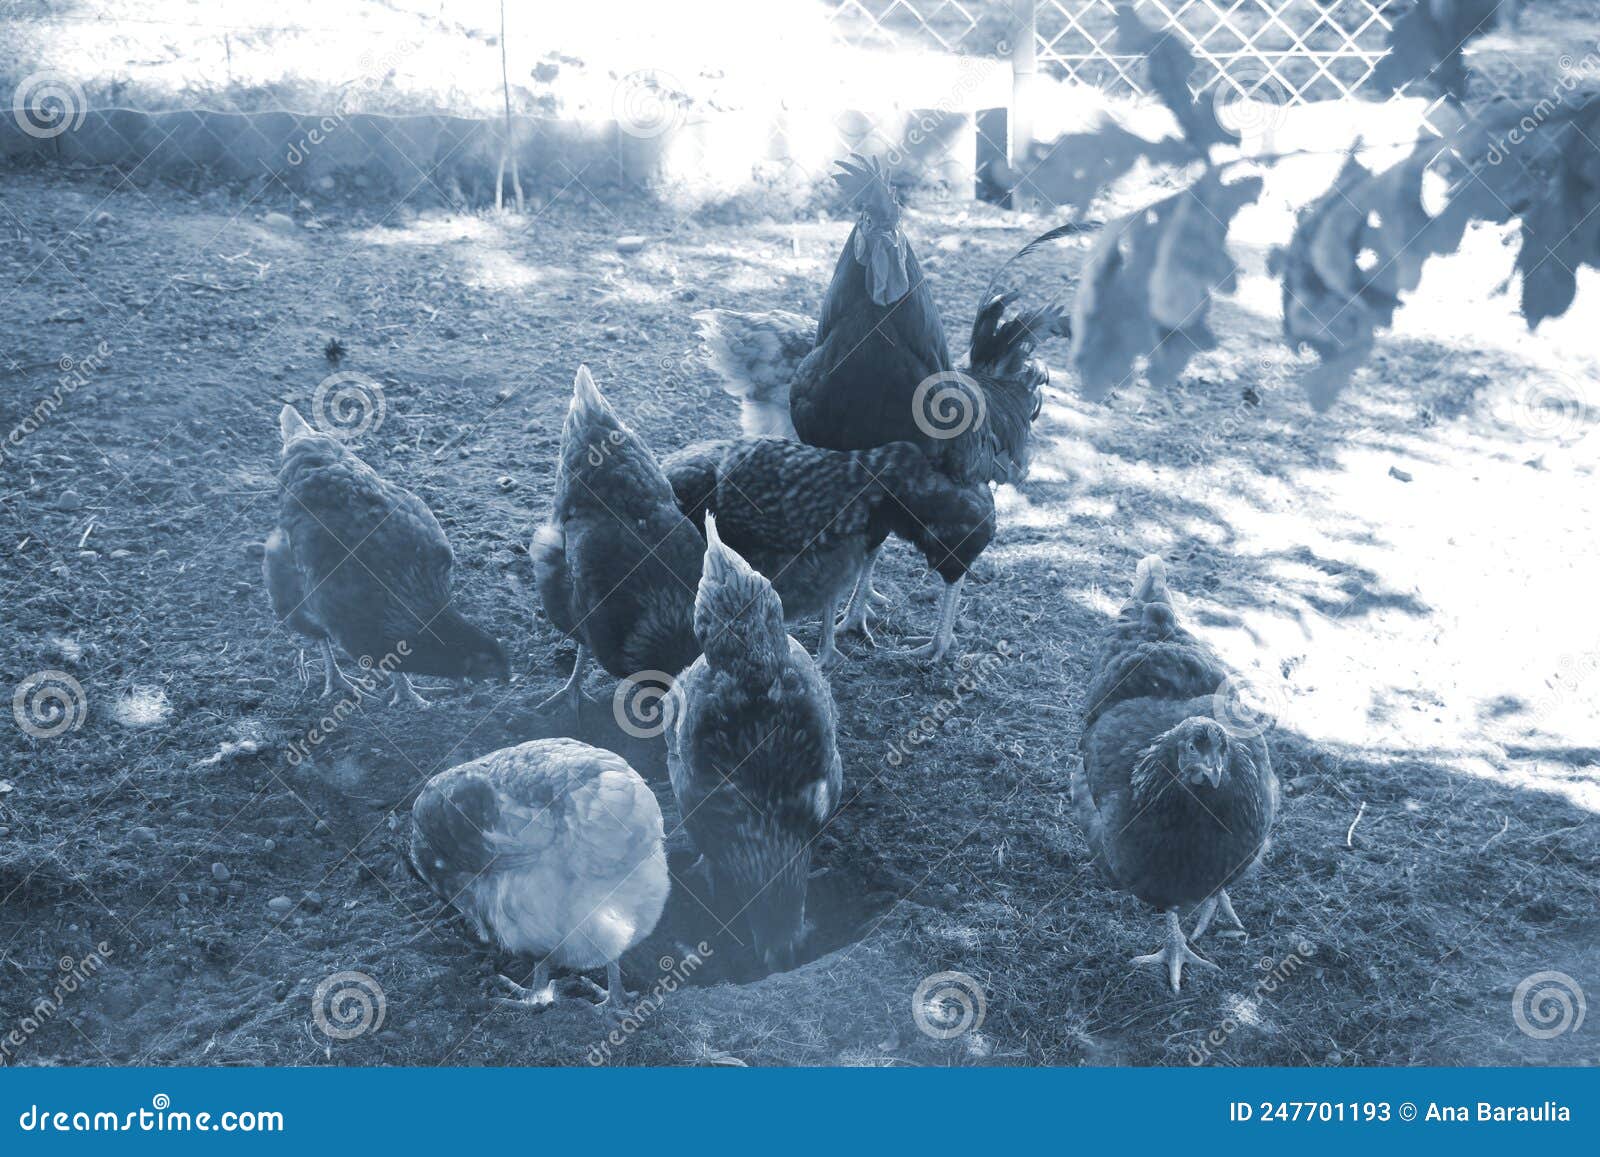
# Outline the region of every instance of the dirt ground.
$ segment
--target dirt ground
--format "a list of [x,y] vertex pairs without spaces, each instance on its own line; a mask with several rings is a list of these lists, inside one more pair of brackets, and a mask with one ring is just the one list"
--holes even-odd
[[[1001,498],[1000,534],[969,585],[953,661],[924,667],[883,652],[931,622],[937,583],[898,548],[879,571],[893,604],[874,652],[855,645],[835,680],[848,799],[819,853],[809,960],[792,972],[734,984],[714,955],[608,1049],[599,1019],[571,1003],[538,1017],[494,1002],[491,973],[532,968],[474,945],[403,865],[411,800],[429,775],[503,745],[558,733],[619,750],[648,778],[675,828],[661,741],[626,737],[602,703],[576,721],[533,714],[572,660],[538,607],[524,543],[546,511],[561,417],[580,361],[658,450],[735,431],[737,409],[696,364],[690,312],[706,304],[816,312],[846,222],[675,219],[642,200],[569,186],[524,217],[380,206],[341,195],[302,205],[279,189],[193,192],[105,175],[35,172],[0,177],[7,330],[0,342],[0,428],[11,430],[66,378],[78,383],[0,465],[6,688],[46,669],[71,673],[85,691],[82,726],[46,739],[7,724],[0,801],[0,1030],[37,1020],[5,1060],[21,1064],[1387,1064],[1594,1063],[1594,1026],[1544,1041],[1518,1030],[1511,999],[1522,978],[1553,969],[1600,993],[1600,836],[1591,811],[1596,752],[1540,732],[1530,704],[1547,691],[1484,651],[1460,661],[1426,650],[1489,615],[1523,631],[1537,609],[1430,598],[1404,532],[1411,496],[1439,486],[1445,513],[1492,464],[1543,488],[1525,498],[1553,509],[1591,481],[1569,455],[1543,461],[1487,420],[1482,403],[1513,356],[1396,337],[1372,374],[1325,416],[1281,383],[1271,320],[1233,304],[1218,312],[1226,348],[1165,395],[1138,387],[1091,406],[1074,395],[1058,349],[1035,477]],[[1157,917],[1098,881],[1070,817],[1066,773],[1095,632],[1146,552],[1163,553],[1195,624],[1276,677],[1285,710],[1269,738],[1289,796],[1265,867],[1233,894],[1250,939],[1209,945],[1220,973],[1194,975],[1177,997],[1126,960],[1156,946]],[[309,407],[333,337],[347,350],[340,366],[383,383],[384,419],[355,445],[370,464],[425,496],[453,538],[459,603],[508,642],[516,679],[467,691],[436,684],[422,714],[369,703],[296,766],[287,751],[322,715],[319,675],[297,676],[298,643],[274,625],[260,580],[260,544],[274,523],[278,407]],[[1042,223],[963,203],[916,208],[908,222],[956,340],[989,273]],[[710,935],[698,909],[676,892],[655,935],[623,960],[629,987],[648,993]],[[329,1036],[313,1016],[319,983],[346,970],[367,973],[383,991],[383,1022],[348,1041]],[[983,990],[982,1023],[947,1040],[918,1029],[912,996],[925,977],[964,972]],[[1386,659],[1308,684],[1322,637]],[[1531,528],[1515,552],[1530,571],[1572,546],[1560,530]],[[100,944],[103,964],[41,1020],[36,1003]],[[1464,538],[1463,568],[1497,568],[1504,546]],[[1374,488],[1362,511],[1338,508],[1343,477]],[[1527,671],[1584,642],[1580,617]],[[1498,696],[1463,693],[1460,668],[1483,674]],[[1289,646],[1256,626],[1307,625]],[[675,872],[694,857],[678,834],[668,847]],[[1454,743],[1411,727],[1447,717]],[[652,239],[640,253],[616,251],[628,233]]]

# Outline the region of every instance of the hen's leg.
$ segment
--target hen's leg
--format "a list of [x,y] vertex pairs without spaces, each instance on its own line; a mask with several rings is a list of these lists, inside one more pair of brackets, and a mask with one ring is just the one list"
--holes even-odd
[[362,697],[361,692],[344,674],[337,665],[331,643],[328,639],[324,638],[318,641],[323,658],[325,679],[323,697],[330,696],[337,690],[358,700]]
[[425,709],[431,704],[417,693],[406,674],[398,669],[389,673],[393,690],[388,706],[406,705],[418,709]]
[[942,658],[952,645],[961,592],[965,580],[964,575],[952,583],[948,583],[942,593],[937,627],[935,633],[925,645],[912,650],[895,652],[899,656],[935,660]]
[[830,672],[842,662],[844,657],[837,647],[835,642],[837,597],[831,594],[826,600],[822,612],[819,643],[816,656],[819,668],[824,672]]
[[1193,952],[1184,936],[1178,914],[1174,909],[1166,912],[1167,938],[1165,946],[1159,952],[1134,957],[1130,963],[1136,966],[1152,965],[1166,969],[1174,993],[1181,991],[1182,969],[1185,964],[1217,970],[1218,966]]
[[524,987],[497,973],[495,980],[500,986],[513,994],[512,998],[497,998],[497,1003],[516,1005],[534,1012],[542,1012],[556,1004],[555,986],[549,975],[549,966],[545,960],[537,964],[529,986]]
[[875,642],[867,623],[867,613],[871,592],[871,574],[881,550],[881,546],[868,554],[860,572],[840,629],[847,634],[860,634],[867,646],[874,646]]
[[1230,899],[1225,888],[1209,899],[1201,906],[1195,928],[1189,939],[1198,940],[1210,926],[1213,916],[1220,916],[1220,926],[1222,930],[1244,933],[1244,926],[1232,907]]
[[585,645],[580,642],[577,646],[577,650],[571,675],[566,684],[554,693],[536,705],[535,710],[540,713],[550,713],[558,703],[564,702],[575,719],[580,714],[582,702],[586,699],[582,687],[589,660],[589,654]]

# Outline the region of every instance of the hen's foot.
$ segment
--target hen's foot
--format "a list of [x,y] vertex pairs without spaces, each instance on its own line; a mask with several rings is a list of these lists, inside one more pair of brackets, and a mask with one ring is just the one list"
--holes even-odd
[[496,1003],[517,1006],[531,1012],[543,1012],[554,1006],[557,1000],[554,982],[549,979],[547,969],[540,968],[535,972],[532,985],[525,987],[518,984],[501,974],[496,974],[495,980],[500,987],[512,994],[510,998],[496,998]]
[[630,1003],[635,994],[630,994],[625,991],[621,978],[619,965],[614,962],[607,966],[608,986],[603,988],[584,975],[578,979],[600,998],[589,1006],[600,1016],[618,1019],[625,1017],[630,1010]]
[[583,682],[587,666],[587,651],[580,645],[569,680],[558,690],[537,704],[534,709],[537,714],[550,714],[563,705],[575,719],[580,716],[582,707],[585,702],[593,703],[598,702],[583,692]]
[[884,607],[890,605],[892,601],[890,597],[874,588],[869,587],[867,597],[871,602]]
[[876,648],[876,640],[869,627],[864,609],[858,614],[847,613],[845,617],[836,627],[837,632],[847,635],[857,636],[866,647]]
[[1218,929],[1217,935],[1242,936],[1246,935],[1244,926],[1232,906],[1226,890],[1221,890],[1214,896],[1209,898],[1200,907],[1195,928],[1189,939],[1198,940],[1212,924],[1213,917],[1217,917]]
[[431,703],[416,692],[409,679],[403,672],[396,671],[391,674],[393,692],[388,702],[389,707],[404,705],[420,710],[426,710]]
[[331,661],[324,669],[324,688],[321,697],[326,698],[337,693],[356,700],[363,699],[363,692]]
[[949,639],[918,637],[928,639],[920,646],[907,649],[898,649],[888,652],[892,657],[917,660],[938,661],[946,655],[953,641]]
[[1218,966],[1195,953],[1188,945],[1181,928],[1178,915],[1175,911],[1168,911],[1167,916],[1167,942],[1161,950],[1155,953],[1135,957],[1129,962],[1135,966],[1156,966],[1166,969],[1174,993],[1181,991],[1182,969],[1185,964],[1220,971]]
[[845,656],[831,642],[828,646],[819,648],[816,657],[818,668],[825,673],[829,673],[840,665],[844,660]]

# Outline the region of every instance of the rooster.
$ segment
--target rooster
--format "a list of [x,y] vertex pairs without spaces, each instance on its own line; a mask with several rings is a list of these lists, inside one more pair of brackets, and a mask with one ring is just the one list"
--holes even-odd
[[683,511],[700,527],[714,514],[724,542],[773,584],[789,622],[821,614],[817,663],[826,672],[843,660],[835,641],[835,610],[850,595],[867,560],[891,533],[912,543],[945,582],[937,637],[946,648],[953,634],[957,599],[969,567],[993,538],[994,497],[986,485],[960,486],[940,471],[915,445],[902,442],[860,451],[834,451],[771,437],[735,439],[693,446],[668,457],[662,464]]
[[1141,560],[1131,595],[1105,636],[1097,659],[1071,784],[1073,803],[1090,848],[1113,883],[1166,914],[1167,940],[1161,951],[1133,958],[1133,965],[1164,968],[1175,993],[1181,988],[1183,966],[1217,967],[1193,951],[1181,927],[1180,912],[1197,907],[1196,940],[1218,913],[1241,929],[1226,889],[1250,872],[1264,855],[1280,797],[1267,745],[1260,735],[1230,727],[1224,698],[1230,674],[1213,653],[1177,623],[1160,558]]
[[[893,190],[877,161],[853,157],[835,178],[860,211],[826,292],[818,325],[785,310],[759,313],[706,309],[695,314],[707,363],[741,404],[745,434],[776,434],[828,449],[858,450],[903,440],[919,447],[942,473],[960,486],[1019,481],[1027,469],[1031,428],[1040,411],[1046,371],[1031,358],[1038,343],[1066,329],[1062,306],[1054,302],[1006,320],[1014,293],[987,293],[974,322],[965,370],[953,369],[941,320],[912,248],[901,227],[901,212]],[[874,554],[864,568],[842,625],[848,630],[864,631]],[[939,659],[950,646],[938,630],[916,656]]]
[[336,439],[314,430],[291,405],[280,411],[279,523],[266,542],[262,569],[271,605],[280,622],[317,642],[324,661],[324,696],[338,690],[357,699],[361,692],[336,665],[334,643],[366,667],[379,666],[393,682],[391,704],[428,705],[410,684],[410,672],[462,678],[509,677],[508,661],[500,642],[456,611],[451,601],[452,551],[441,526],[422,499],[380,476]]
[[556,1003],[551,964],[575,970],[605,967],[609,984],[599,1008],[616,1011],[624,998],[618,957],[649,935],[662,913],[669,888],[661,810],[647,783],[618,755],[569,739],[544,739],[494,752],[436,775],[420,792],[412,811],[411,862],[424,883],[461,913],[481,940],[537,961],[532,982],[525,988],[500,975],[497,980],[524,1006],[539,1012]]
[[591,657],[618,679],[651,672],[670,679],[698,655],[692,610],[704,541],[676,506],[673,490],[650,450],[617,416],[584,366],[579,368],[563,431],[551,518],[537,533],[530,548],[543,605],[552,624],[577,642],[578,650],[569,682],[539,706],[545,708],[565,698],[575,715],[581,703],[583,674]]
[[783,609],[771,585],[721,541],[715,515],[705,517],[706,549],[695,609],[695,628],[704,652],[676,683],[678,703],[668,740],[668,766],[673,789],[686,829],[707,861],[716,918],[731,928],[747,931],[755,954],[772,972],[794,967],[803,937],[812,846],[839,801],[843,771],[835,739],[835,708],[828,685],[804,648],[783,630]]

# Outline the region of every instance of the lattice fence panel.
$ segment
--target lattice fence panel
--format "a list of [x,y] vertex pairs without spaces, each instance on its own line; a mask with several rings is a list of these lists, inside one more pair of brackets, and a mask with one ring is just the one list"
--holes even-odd
[[[1260,95],[1277,103],[1298,103],[1350,97],[1359,89],[1385,51],[1389,4],[1376,0],[1137,0],[1135,7],[1146,24],[1162,27],[1183,38],[1199,63],[1192,82],[1202,93],[1224,83],[1242,95]],[[1137,59],[1115,52],[1114,0],[1040,0],[1036,9],[1039,68],[1113,92],[1144,92]]]

